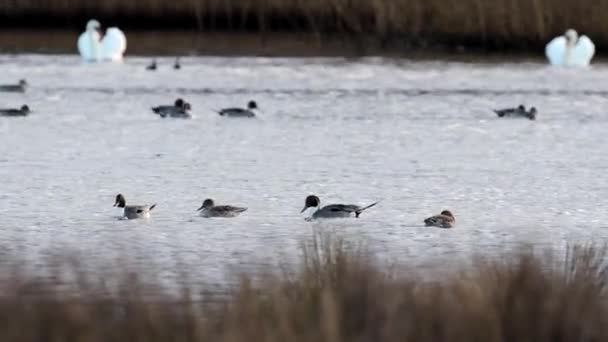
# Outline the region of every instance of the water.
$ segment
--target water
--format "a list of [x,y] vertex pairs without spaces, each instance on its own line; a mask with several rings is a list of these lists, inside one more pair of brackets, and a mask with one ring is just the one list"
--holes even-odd
[[[157,73],[144,70],[150,59],[130,58],[122,65],[82,65],[76,56],[0,56],[0,83],[13,83],[25,77],[32,86],[25,94],[0,93],[2,106],[19,106],[26,102],[35,112],[27,118],[0,118],[0,211],[2,219],[0,237],[3,253],[16,254],[36,265],[48,254],[76,253],[87,264],[98,265],[118,260],[123,267],[151,270],[160,278],[171,280],[182,271],[219,283],[235,268],[242,270],[296,259],[299,243],[310,238],[314,230],[336,231],[354,241],[361,241],[382,258],[401,260],[417,267],[453,264],[472,254],[498,255],[523,243],[562,248],[569,242],[603,242],[608,237],[606,183],[608,131],[608,67],[599,64],[588,70],[553,69],[541,64],[474,64],[391,60],[372,58],[363,60],[235,58],[186,58],[180,71],[172,70],[172,60],[161,60]],[[323,203],[382,203],[362,214],[361,218],[320,223],[305,222],[301,210],[306,194],[319,194]],[[250,209],[237,219],[203,219],[194,212],[207,196],[219,203],[246,206]],[[115,195],[121,192],[130,204],[158,203],[151,220],[117,220],[120,211],[112,207]],[[161,119],[150,111],[151,106],[171,103],[178,96],[192,103],[194,120]],[[257,120],[224,119],[210,110],[243,104],[255,98],[263,111]],[[498,119],[490,109],[523,104],[539,107],[538,121]],[[457,227],[451,230],[424,228],[421,219],[449,208],[456,215]]]

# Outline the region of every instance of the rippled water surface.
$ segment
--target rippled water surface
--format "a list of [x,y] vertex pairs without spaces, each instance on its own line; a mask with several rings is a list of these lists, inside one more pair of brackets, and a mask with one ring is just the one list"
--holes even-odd
[[[123,260],[134,267],[152,269],[169,279],[185,267],[214,281],[222,281],[228,269],[273,265],[297,255],[300,241],[310,238],[313,230],[337,231],[364,243],[380,255],[422,266],[453,262],[472,253],[497,254],[522,243],[561,247],[576,241],[603,243],[608,235],[608,210],[606,171],[608,167],[608,68],[600,64],[586,70],[552,69],[542,64],[475,64],[368,59],[360,60],[319,59],[213,58],[185,58],[180,72],[171,68],[172,60],[160,60],[158,72],[145,71],[148,59],[130,58],[120,65],[84,65],[74,56],[0,56],[0,83],[12,83],[23,77],[32,85],[25,94],[0,93],[2,107],[28,104],[35,112],[27,118],[0,118],[0,241],[5,252],[18,254],[34,262],[47,253],[74,252],[91,261]],[[355,219],[310,224],[300,213],[306,194],[318,194],[324,203],[341,202],[365,204],[381,199],[381,203]],[[203,219],[194,212],[207,196],[219,203],[248,206],[249,210],[236,219]],[[112,207],[115,195],[121,191],[131,204],[158,203],[151,220],[117,220],[120,211]],[[178,95],[193,104],[193,120],[162,119],[149,111],[151,106],[171,103]],[[263,110],[258,119],[227,119],[214,114],[213,109],[244,104],[254,98]],[[538,121],[498,119],[490,109],[521,104],[536,106],[539,110]],[[457,227],[449,231],[422,227],[422,218],[449,208],[457,217]]]

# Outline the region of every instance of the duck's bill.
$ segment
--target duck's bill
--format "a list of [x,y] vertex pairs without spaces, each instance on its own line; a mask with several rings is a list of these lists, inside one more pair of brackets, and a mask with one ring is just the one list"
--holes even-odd
[[202,206],[195,211],[199,211],[203,209],[203,206]]
[[301,213],[304,213],[308,208],[306,205],[301,211]]
[[113,207],[115,207],[119,204],[118,203],[119,202],[114,203]]

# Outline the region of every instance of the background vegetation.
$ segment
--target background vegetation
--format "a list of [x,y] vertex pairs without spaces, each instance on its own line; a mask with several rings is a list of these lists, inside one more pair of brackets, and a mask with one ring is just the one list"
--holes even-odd
[[300,32],[316,34],[321,38],[326,35],[341,34],[355,40],[373,38],[388,46],[402,44],[403,48],[432,46],[469,47],[490,50],[520,50],[542,47],[550,38],[572,27],[587,34],[600,46],[608,43],[608,2],[592,0],[403,0],[158,0],[108,0],[100,1],[78,0],[5,0],[0,3],[0,27],[61,27],[81,30],[88,18],[95,17],[105,23],[118,25],[131,29],[184,29],[204,31],[253,32]]

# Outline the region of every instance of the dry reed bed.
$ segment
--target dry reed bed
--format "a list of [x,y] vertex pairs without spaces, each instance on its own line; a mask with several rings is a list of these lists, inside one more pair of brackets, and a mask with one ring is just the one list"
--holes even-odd
[[492,0],[306,0],[110,0],[98,1],[76,0],[9,0],[0,2],[0,13],[6,17],[44,13],[39,19],[44,21],[45,17],[60,16],[63,23],[75,24],[71,18],[77,17],[79,26],[83,26],[80,20],[85,17],[112,18],[117,16],[132,19],[122,24],[136,23],[138,17],[147,22],[148,18],[164,19],[163,25],[190,25],[194,28],[205,29],[262,31],[287,30],[314,32],[321,34],[329,32],[341,32],[355,35],[367,34],[386,39],[405,39],[414,44],[478,45],[493,48],[525,48],[540,45],[556,34],[562,32],[571,27],[588,34],[601,45],[608,42],[608,2],[592,0]]
[[422,281],[412,273],[400,273],[381,266],[362,249],[353,248],[340,239],[326,237],[314,238],[314,243],[304,248],[300,266],[292,271],[284,271],[279,274],[242,277],[239,285],[226,296],[215,298],[211,295],[198,299],[205,289],[184,288],[181,295],[172,295],[155,288],[135,275],[126,275],[118,280],[98,279],[75,267],[76,285],[71,289],[20,273],[18,268],[2,274],[0,285],[0,341],[215,341],[300,341],[304,342],[375,341],[604,341],[608,340],[608,304],[606,300],[606,248],[574,247],[566,257],[548,254],[539,257],[530,251],[523,251],[494,262],[480,260],[456,275],[436,275],[437,282]]

